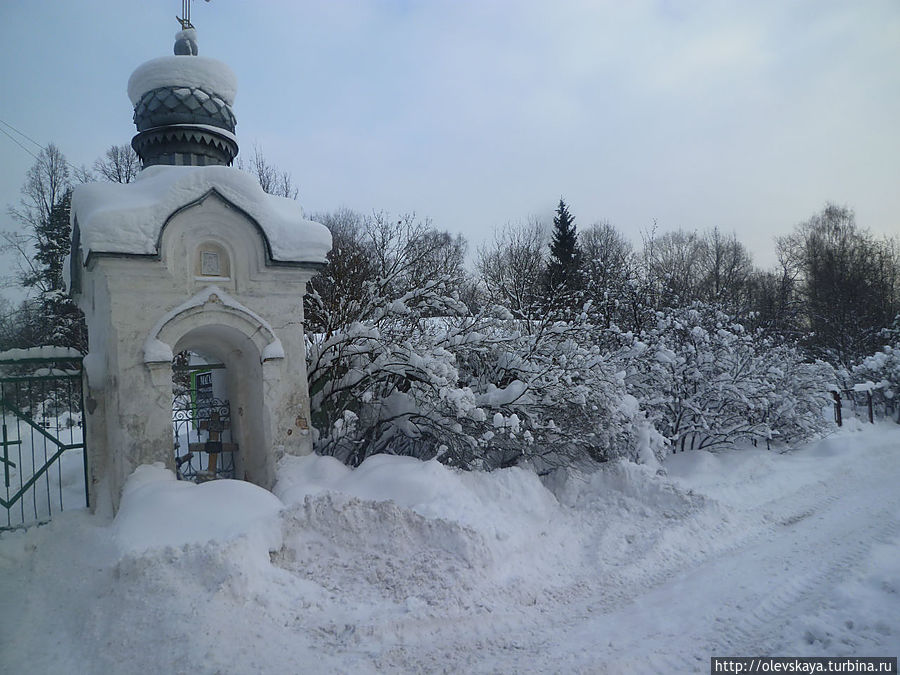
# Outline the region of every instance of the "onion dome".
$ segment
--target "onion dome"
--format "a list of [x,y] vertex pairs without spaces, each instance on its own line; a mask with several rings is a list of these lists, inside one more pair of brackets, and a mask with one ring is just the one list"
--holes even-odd
[[128,83],[128,94],[134,107],[134,122],[138,131],[131,144],[141,159],[144,167],[155,165],[202,166],[231,164],[239,150],[234,134],[236,122],[232,107],[236,91],[235,74],[223,62],[198,56],[196,31],[191,27],[177,32],[173,56],[158,58],[144,63],[133,72]]

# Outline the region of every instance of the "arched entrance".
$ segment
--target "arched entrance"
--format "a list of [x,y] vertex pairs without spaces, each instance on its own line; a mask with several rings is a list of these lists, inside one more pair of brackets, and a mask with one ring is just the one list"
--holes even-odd
[[[176,394],[173,409],[177,455],[171,460],[181,477],[199,481],[225,477],[247,480],[267,488],[274,482],[274,457],[271,450],[272,422],[267,400],[271,387],[268,381],[275,373],[267,363],[284,360],[280,342],[266,322],[215,287],[210,287],[161,319],[145,343],[145,353],[154,356],[152,365],[170,370],[167,386],[181,387],[181,394]],[[160,361],[168,353],[165,365]]]

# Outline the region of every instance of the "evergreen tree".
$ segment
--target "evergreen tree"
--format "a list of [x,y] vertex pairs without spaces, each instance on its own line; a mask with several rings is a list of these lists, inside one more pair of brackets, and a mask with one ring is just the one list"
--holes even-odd
[[22,284],[27,287],[37,287],[42,294],[64,290],[63,263],[71,248],[71,233],[70,220],[72,191],[69,187],[51,208],[47,216],[41,218],[34,226],[35,264],[29,273],[23,277]]
[[560,199],[553,222],[553,228],[547,272],[547,292],[550,305],[556,308],[574,308],[578,300],[578,292],[582,289],[581,266],[581,255],[574,218],[569,211],[564,199]]
[[63,268],[71,248],[71,227],[70,222],[72,190],[68,189],[60,201],[52,207],[48,219],[36,227],[36,250],[35,259],[39,264],[33,282],[42,290],[39,301],[45,317],[47,333],[45,339],[48,343],[61,346],[75,347],[83,352],[87,349],[86,328],[83,315],[67,292],[64,283]]

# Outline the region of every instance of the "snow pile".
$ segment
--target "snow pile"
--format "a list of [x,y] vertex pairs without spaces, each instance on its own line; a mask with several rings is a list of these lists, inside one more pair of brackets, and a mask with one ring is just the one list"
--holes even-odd
[[231,107],[234,103],[237,89],[237,80],[235,74],[226,64],[212,58],[196,56],[173,56],[158,57],[141,65],[131,74],[128,83],[128,95],[133,105],[137,105],[143,95],[148,92],[161,87],[195,87],[216,95]]
[[589,474],[555,472],[544,481],[520,469],[465,473],[431,462],[388,456],[371,457],[353,471],[328,457],[286,457],[278,465],[277,497],[249,485],[224,480],[197,486],[178,482],[162,467],[143,466],[130,477],[119,515],[111,522],[84,512],[66,512],[44,527],[0,534],[0,672],[70,673],[141,672],[526,672],[694,672],[708,666],[709,655],[750,653],[858,655],[895,654],[900,641],[897,590],[900,583],[900,464],[896,463],[897,427],[887,425],[839,435],[785,455],[751,448],[668,456],[662,469],[625,462],[610,463]]
[[232,480],[219,480],[198,485],[176,479],[174,473],[159,464],[139,466],[128,479],[123,491],[121,506],[114,522],[115,538],[122,552],[133,554],[156,548],[174,547],[212,541],[226,541],[243,536],[258,537],[261,545],[273,550],[280,546],[280,531],[277,515],[283,506],[280,500],[269,492],[247,482]]
[[[423,462],[412,458],[378,455],[370,457],[357,469],[351,470],[334,458],[312,455],[304,457],[284,457],[279,466],[279,480],[274,492],[288,505],[288,512],[295,522],[319,530],[322,509],[342,524],[329,523],[328,530],[334,532],[350,532],[358,528],[371,534],[361,539],[364,550],[371,546],[372,534],[387,529],[408,542],[393,541],[393,556],[402,549],[411,553],[423,550],[420,539],[437,538],[431,543],[474,569],[490,566],[495,577],[505,579],[554,575],[560,548],[549,555],[534,550],[535,535],[565,549],[570,545],[563,539],[554,536],[552,523],[562,524],[566,517],[555,498],[532,472],[514,468],[486,473],[456,471],[434,460]],[[404,523],[400,529],[413,529],[400,537],[398,531],[380,524],[383,518]],[[371,509],[392,513],[372,517]],[[353,528],[348,522],[368,515]],[[376,542],[388,541],[385,536],[375,536]]]
[[299,203],[294,200],[265,193],[255,177],[237,169],[221,166],[194,167],[170,166],[152,166],[141,171],[135,181],[127,184],[109,183],[91,183],[77,186],[72,197],[72,217],[79,227],[82,251],[85,261],[92,252],[157,255],[162,229],[170,217],[184,206],[197,202],[213,191],[248,214],[263,230],[273,261],[324,263],[331,246],[331,234],[323,225],[305,219]]

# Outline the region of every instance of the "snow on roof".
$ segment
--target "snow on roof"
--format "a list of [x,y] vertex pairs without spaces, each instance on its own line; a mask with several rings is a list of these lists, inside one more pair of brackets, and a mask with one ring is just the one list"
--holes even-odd
[[81,358],[82,354],[76,349],[68,347],[50,346],[42,346],[20,349],[11,349],[0,352],[0,361],[6,361],[30,359],[63,359]]
[[244,211],[258,223],[267,238],[273,260],[283,262],[301,262],[324,263],[331,246],[331,234],[325,226],[305,219],[300,204],[293,200],[264,193],[256,177],[232,167],[219,166],[197,167],[171,166],[153,166],[142,170],[135,181],[127,184],[111,183],[84,184],[76,187],[72,200],[72,218],[77,220],[84,260],[92,253],[157,254],[160,233],[168,218],[183,206],[197,201],[212,190]]
[[129,78],[128,87],[128,95],[133,105],[137,104],[145,93],[161,87],[196,87],[219,96],[231,107],[234,103],[237,87],[237,79],[232,70],[225,64],[215,59],[197,56],[177,56],[173,55],[156,58],[138,66]]

